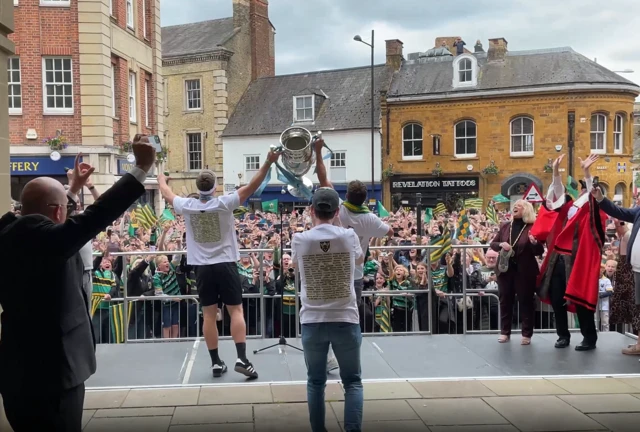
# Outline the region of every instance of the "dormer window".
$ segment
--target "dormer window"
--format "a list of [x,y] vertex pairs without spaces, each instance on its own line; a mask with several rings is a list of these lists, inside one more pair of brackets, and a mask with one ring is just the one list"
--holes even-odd
[[463,54],[456,57],[453,62],[454,73],[453,74],[453,88],[466,87],[472,87],[477,85],[477,68],[478,70],[477,59],[472,54]]
[[304,96],[295,96],[293,101],[294,105],[294,121],[299,122],[314,122],[314,95],[306,95]]

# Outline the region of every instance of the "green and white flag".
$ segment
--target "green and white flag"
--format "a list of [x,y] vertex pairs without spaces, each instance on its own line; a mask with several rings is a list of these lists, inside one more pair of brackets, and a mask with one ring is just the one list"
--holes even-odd
[[279,204],[278,199],[273,199],[275,200],[263,201],[262,204],[262,211],[272,213],[277,213],[278,205]]

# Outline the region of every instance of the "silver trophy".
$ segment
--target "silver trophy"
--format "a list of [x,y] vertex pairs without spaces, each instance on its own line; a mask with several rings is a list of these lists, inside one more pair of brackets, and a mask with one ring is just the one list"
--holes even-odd
[[271,149],[281,153],[281,157],[282,165],[276,164],[279,171],[279,180],[287,185],[287,189],[290,194],[298,198],[310,199],[313,191],[313,182],[303,175],[307,174],[315,162],[315,154],[314,143],[323,136],[320,130],[314,136],[307,129],[300,127],[292,127],[287,129],[280,135],[280,146],[271,146]]

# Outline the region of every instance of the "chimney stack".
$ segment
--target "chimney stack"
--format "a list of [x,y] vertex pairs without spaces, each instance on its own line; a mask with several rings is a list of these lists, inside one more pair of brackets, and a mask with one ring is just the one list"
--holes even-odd
[[391,40],[386,40],[386,65],[393,67],[394,70],[399,70],[401,66],[404,59],[403,54],[403,42],[398,39],[393,39]]
[[240,28],[245,24],[249,23],[250,17],[250,0],[233,0],[232,4],[233,8],[233,24],[234,28]]
[[477,40],[477,41],[474,47],[474,52],[477,53],[484,52],[484,50],[482,44],[480,40]]
[[494,38],[489,40],[489,47],[487,55],[488,61],[504,61],[507,51],[507,46],[508,42],[503,38]]

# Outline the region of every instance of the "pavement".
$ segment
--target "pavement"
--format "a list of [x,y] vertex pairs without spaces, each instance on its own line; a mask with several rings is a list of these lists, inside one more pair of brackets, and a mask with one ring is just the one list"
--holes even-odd
[[[363,431],[429,431],[433,432],[478,431],[496,432],[591,431],[637,432],[640,428],[640,376],[594,378],[537,378],[461,380],[401,380],[364,383]],[[87,392],[83,422],[85,432],[108,431],[128,432],[133,431],[194,432],[207,431],[309,431],[305,384],[246,384],[248,385],[129,389]],[[341,384],[333,382],[326,386],[326,426],[328,431],[342,431],[344,400]]]

